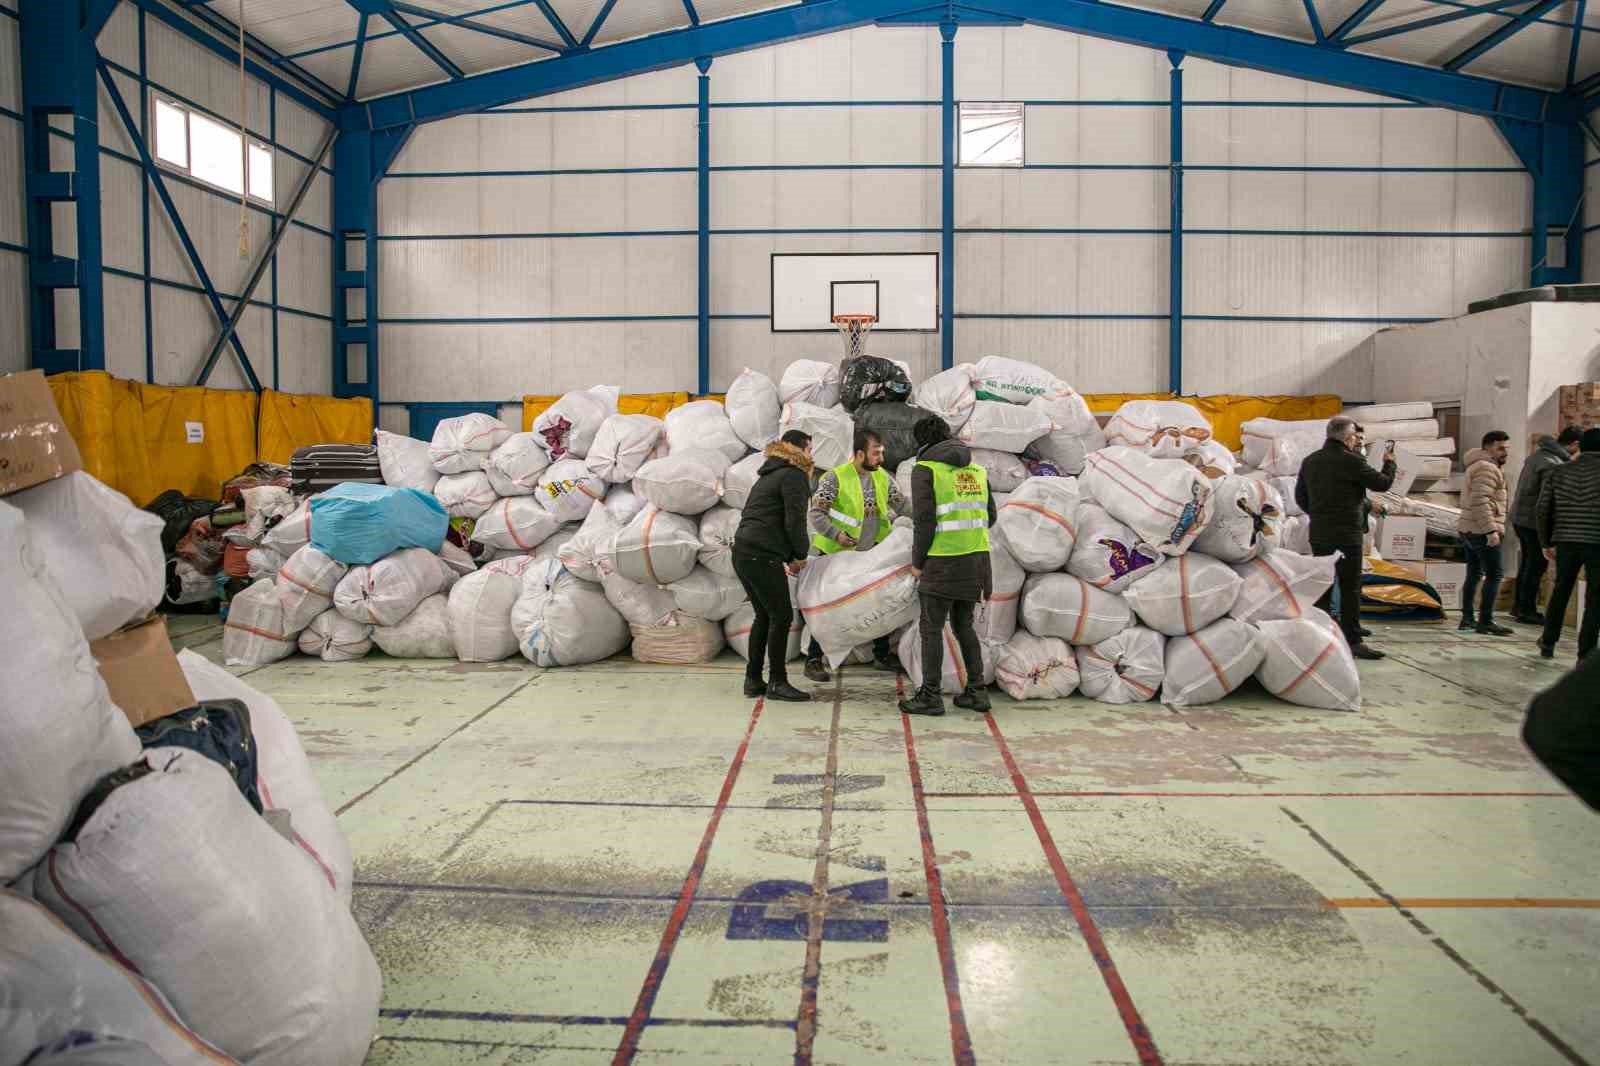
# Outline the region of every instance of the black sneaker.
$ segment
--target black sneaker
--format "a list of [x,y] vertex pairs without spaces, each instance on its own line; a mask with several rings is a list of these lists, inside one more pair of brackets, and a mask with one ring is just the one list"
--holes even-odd
[[1514,616],[1514,621],[1520,624],[1541,626],[1545,624],[1546,620],[1544,614],[1537,612],[1521,613]]
[[785,681],[768,683],[765,693],[766,699],[790,702],[812,702],[812,695],[796,688]]
[[874,658],[873,668],[878,671],[898,674],[902,669],[902,665],[897,655],[892,653],[885,658]]
[[953,702],[957,707],[983,713],[989,712],[991,708],[989,697],[985,688],[976,686],[968,686],[964,692],[954,697]]
[[1541,658],[1550,659],[1554,658],[1554,647],[1539,642],[1538,646]]
[[1351,648],[1353,656],[1357,659],[1372,661],[1382,660],[1386,658],[1386,654],[1365,644],[1358,644]]
[[1477,625],[1474,620],[1469,616],[1464,616],[1458,624],[1458,631],[1465,631],[1477,629]]
[[930,693],[920,689],[910,697],[899,701],[898,707],[903,713],[932,716],[941,716],[946,713],[941,695],[936,691]]
[[1491,621],[1491,622],[1480,623],[1475,630],[1478,634],[1501,636],[1513,635],[1514,631],[1507,627],[1499,625]]
[[747,677],[744,682],[743,691],[744,696],[753,698],[765,694],[767,690],[767,686],[765,681],[758,677]]
[[826,683],[832,679],[831,673],[825,663],[819,659],[808,659],[804,668],[804,674],[808,679],[818,683]]
[[1363,626],[1364,627],[1358,627],[1359,634],[1364,638],[1374,636],[1373,631]]

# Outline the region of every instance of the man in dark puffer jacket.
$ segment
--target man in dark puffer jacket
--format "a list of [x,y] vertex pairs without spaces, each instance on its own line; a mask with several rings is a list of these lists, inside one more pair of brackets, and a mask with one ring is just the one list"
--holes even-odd
[[1581,571],[1587,574],[1587,590],[1578,640],[1578,659],[1582,659],[1593,651],[1600,636],[1600,428],[1589,428],[1580,439],[1580,454],[1574,462],[1550,471],[1545,478],[1537,509],[1538,531],[1546,560],[1556,563],[1556,580],[1547,609],[1545,626],[1539,644],[1542,657],[1553,657],[1555,644],[1560,637],[1570,596]]
[[1552,470],[1565,465],[1576,457],[1583,430],[1575,426],[1567,426],[1558,437],[1540,436],[1533,452],[1527,456],[1518,477],[1512,519],[1520,550],[1515,589],[1515,620],[1524,624],[1542,625],[1546,619],[1537,610],[1538,593],[1547,567],[1537,532],[1537,507],[1544,480]]
[[[788,684],[786,669],[788,641],[794,612],[787,579],[804,568],[810,545],[806,517],[811,490],[811,438],[801,431],[791,430],[764,451],[767,458],[759,470],[758,479],[747,498],[733,546],[733,566],[755,612],[749,639],[744,695],[794,702],[810,701],[811,695]],[[762,682],[763,653],[768,661],[768,681]]]

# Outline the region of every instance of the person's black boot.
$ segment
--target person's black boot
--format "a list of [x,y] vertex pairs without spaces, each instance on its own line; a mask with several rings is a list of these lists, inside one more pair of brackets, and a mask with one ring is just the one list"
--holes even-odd
[[1479,623],[1475,629],[1478,634],[1501,636],[1513,635],[1514,631],[1508,627],[1502,626],[1490,619]]
[[832,674],[822,659],[807,659],[804,669],[804,674],[808,679],[818,683],[826,683],[832,680]]
[[1545,624],[1546,618],[1542,613],[1535,611],[1530,612],[1520,612],[1515,615],[1514,619],[1517,623],[1527,625],[1541,626]]
[[888,656],[874,659],[873,668],[878,671],[898,674],[902,669],[901,661],[896,654],[891,652]]
[[744,682],[743,691],[744,696],[753,698],[765,694],[767,690],[766,682],[758,675],[747,675]]
[[919,689],[910,697],[899,701],[899,708],[903,713],[933,716],[941,716],[946,713],[942,697],[937,690]]
[[1464,613],[1461,620],[1458,625],[1458,630],[1463,631],[1473,630],[1478,627],[1473,617],[1470,613]]
[[786,681],[770,682],[766,688],[765,695],[768,700],[775,700],[787,702],[810,702],[812,698],[811,694],[796,688]]
[[1351,651],[1354,658],[1370,661],[1377,661],[1386,658],[1386,654],[1363,643],[1352,646]]
[[964,691],[953,699],[954,704],[961,708],[983,713],[989,712],[991,708],[989,697],[985,687],[975,685],[968,685]]

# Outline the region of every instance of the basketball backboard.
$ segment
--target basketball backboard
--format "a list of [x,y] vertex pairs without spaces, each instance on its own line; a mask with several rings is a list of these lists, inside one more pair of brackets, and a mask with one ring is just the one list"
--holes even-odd
[[906,253],[776,253],[772,254],[771,326],[775,332],[834,331],[836,315],[870,314],[876,316],[875,330],[933,332],[939,328],[939,258],[937,253]]

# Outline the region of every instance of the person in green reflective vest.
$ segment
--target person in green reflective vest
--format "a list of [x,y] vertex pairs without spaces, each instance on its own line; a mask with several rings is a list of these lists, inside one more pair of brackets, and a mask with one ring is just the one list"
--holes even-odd
[[966,680],[964,691],[954,701],[958,707],[983,712],[990,710],[975,622],[977,605],[993,595],[988,530],[995,520],[995,507],[988,490],[985,468],[973,463],[971,450],[954,439],[948,425],[935,415],[916,423],[914,434],[919,450],[912,477],[914,535],[911,572],[919,579],[922,686],[911,696],[899,702],[900,710],[910,714],[941,715],[945,713],[941,692],[944,652],[943,634],[947,619],[961,651]]
[[[894,517],[910,517],[910,509],[894,480],[882,468],[885,447],[879,434],[857,426],[854,433],[854,459],[823,474],[807,511],[813,554],[826,555],[845,550],[869,551],[889,535]],[[832,680],[820,646],[813,637],[807,651],[805,677],[818,683]],[[897,674],[901,665],[887,634],[873,643],[874,668]]]

